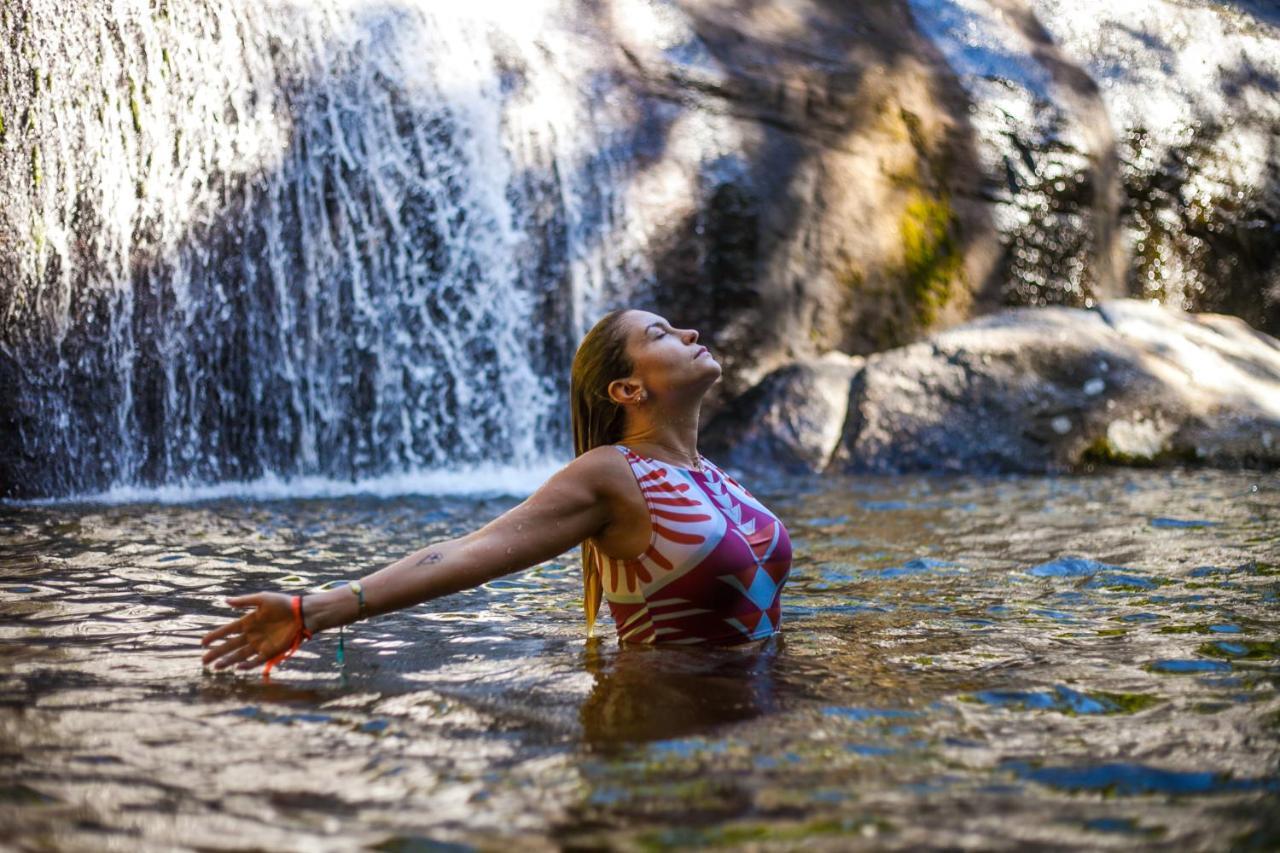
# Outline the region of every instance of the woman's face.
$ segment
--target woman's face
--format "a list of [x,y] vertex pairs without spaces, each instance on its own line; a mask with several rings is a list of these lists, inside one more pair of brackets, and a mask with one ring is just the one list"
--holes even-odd
[[663,317],[646,311],[632,310],[624,318],[627,328],[627,351],[633,363],[633,376],[638,379],[649,396],[659,398],[681,396],[691,393],[702,394],[721,376],[721,366],[706,347],[698,342],[698,334],[695,330],[675,328]]

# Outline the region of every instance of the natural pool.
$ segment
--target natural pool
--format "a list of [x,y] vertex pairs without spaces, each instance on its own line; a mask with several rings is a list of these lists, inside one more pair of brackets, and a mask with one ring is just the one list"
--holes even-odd
[[789,523],[798,556],[784,599],[784,635],[755,651],[617,648],[608,625],[600,642],[583,638],[576,553],[480,589],[366,623],[347,633],[345,671],[334,663],[336,635],[321,634],[273,676],[201,672],[197,637],[227,617],[223,596],[264,588],[301,589],[371,570],[433,539],[463,533],[515,503],[513,498],[420,497],[0,507],[0,831],[18,849],[448,849],[477,847],[645,849],[686,845],[835,849],[995,848],[1037,845],[1090,848],[1276,849],[1280,840],[1280,477],[1254,473],[1124,471],[1080,478],[808,479],[748,484]]

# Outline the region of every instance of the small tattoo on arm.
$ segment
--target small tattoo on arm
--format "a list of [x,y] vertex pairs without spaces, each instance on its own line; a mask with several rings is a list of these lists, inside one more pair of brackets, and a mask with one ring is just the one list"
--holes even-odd
[[416,560],[412,565],[415,568],[436,563],[442,559],[442,555],[434,551],[428,551]]

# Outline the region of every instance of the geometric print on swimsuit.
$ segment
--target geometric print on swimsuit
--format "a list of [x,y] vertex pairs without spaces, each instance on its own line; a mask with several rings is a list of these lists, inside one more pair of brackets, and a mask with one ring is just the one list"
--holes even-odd
[[615,445],[631,466],[650,514],[651,537],[648,547],[633,559],[615,560],[597,551],[602,585],[621,643],[676,643],[737,642],[767,635],[777,629],[778,591],[790,568],[790,546],[786,531],[779,520],[734,479],[702,456],[702,469],[685,469],[645,457],[622,445]]
[[723,479],[708,476],[705,487],[721,511],[731,523],[730,531],[748,545],[755,560],[755,573],[748,587],[736,575],[722,575],[718,579],[734,588],[756,607],[757,617],[750,626],[738,618],[727,618],[725,622],[741,632],[749,639],[759,639],[771,636],[775,629],[766,612],[773,606],[787,576],[774,580],[763,564],[771,557],[779,539],[776,521],[760,532],[768,537],[757,535],[755,518],[742,519],[743,507],[734,501],[732,494],[725,486]]

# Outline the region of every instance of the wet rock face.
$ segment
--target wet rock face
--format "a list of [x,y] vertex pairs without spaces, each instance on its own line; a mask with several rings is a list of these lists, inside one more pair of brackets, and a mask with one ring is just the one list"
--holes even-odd
[[842,4],[822,2],[752,6],[712,0],[660,4],[671,27],[661,40],[619,30],[619,42],[636,95],[664,120],[662,144],[639,174],[664,173],[693,192],[682,204],[645,205],[637,211],[650,227],[653,277],[630,293],[631,300],[714,335],[710,341],[726,370],[709,403],[712,412],[782,365],[833,349],[859,354],[901,344],[936,326],[968,316],[974,288],[988,273],[990,231],[986,206],[978,199],[980,176],[966,119],[967,101],[955,78],[912,24],[906,4]]
[[[828,350],[861,355],[891,349],[1008,303],[1078,305],[1124,293],[1234,313],[1267,330],[1280,329],[1280,57],[1277,16],[1265,4],[1182,0],[897,0],[882,2],[686,0],[543,1],[442,11],[428,0],[367,7],[331,0],[285,5],[196,0],[112,6],[100,25],[60,14],[55,0],[16,0],[0,11],[0,435],[0,497],[43,497],[134,486],[314,475],[347,480],[484,462],[530,463],[568,453],[564,382],[575,344],[598,315],[623,304],[649,308],[703,332],[726,370],[704,411],[711,417],[731,400],[745,423],[717,427],[782,466],[825,467],[844,400],[813,360]],[[845,464],[872,467],[1070,467],[1089,448],[1123,457],[1139,446],[1208,448],[1217,420],[1195,433],[1194,409],[1169,403],[1155,421],[1106,420],[1083,393],[1104,343],[1065,336],[1056,358],[1032,341],[1003,350],[957,349],[931,367],[948,338],[905,352],[901,377],[866,371],[857,394],[892,399],[910,382],[955,404],[946,416],[978,442],[969,454],[953,447],[956,428],[921,431],[931,413],[854,413]],[[1204,451],[1211,458],[1253,458],[1247,420],[1236,438]],[[982,424],[1027,416],[1029,426],[989,431]],[[902,458],[884,462],[880,447],[900,447]]]
[[1183,314],[1143,302],[1116,299],[1093,311],[1063,308],[1009,310],[934,336],[923,342],[872,356],[853,382],[844,434],[829,466],[834,470],[884,472],[925,471],[1063,471],[1094,463],[1155,464],[1170,462],[1273,466],[1280,463],[1280,343],[1229,316]]
[[864,359],[833,352],[819,358],[801,360],[774,371],[715,418],[701,437],[701,442],[714,457],[736,467],[795,473],[815,473],[825,468],[841,437],[853,378],[862,368]]
[[930,37],[970,94],[986,181],[983,191],[1001,239],[998,291],[1005,304],[1082,306],[1117,295],[1151,298],[1188,310],[1228,312],[1274,334],[1280,331],[1280,70],[1280,17],[1271,3],[1186,0],[909,0],[916,24]]

